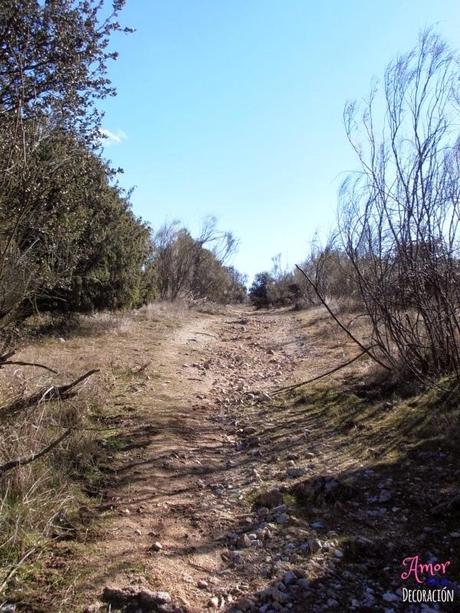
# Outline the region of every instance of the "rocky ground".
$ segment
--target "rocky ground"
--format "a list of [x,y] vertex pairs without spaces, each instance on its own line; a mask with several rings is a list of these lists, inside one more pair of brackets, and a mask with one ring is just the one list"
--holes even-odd
[[[358,363],[350,375],[343,373],[319,387],[278,394],[274,390],[290,382],[319,374],[354,354],[354,350],[317,311],[303,316],[285,311],[262,313],[234,310],[222,315],[193,315],[153,347],[148,344],[148,329],[137,329],[137,338],[143,342],[142,366],[114,384],[113,399],[118,411],[106,423],[117,427],[104,462],[106,482],[99,511],[106,519],[107,527],[86,546],[84,559],[57,549],[54,559],[78,577],[59,610],[108,611],[165,611],[189,613],[211,610],[259,612],[379,611],[384,612],[449,610],[449,606],[402,603],[402,582],[402,559],[418,555],[423,562],[452,561],[449,585],[458,591],[458,555],[460,539],[458,484],[460,473],[457,456],[451,450],[399,442],[391,426],[380,441],[375,414],[368,414],[370,404],[388,420],[395,400],[370,400],[362,385],[369,364]],[[137,347],[127,342],[124,359],[130,360]]]

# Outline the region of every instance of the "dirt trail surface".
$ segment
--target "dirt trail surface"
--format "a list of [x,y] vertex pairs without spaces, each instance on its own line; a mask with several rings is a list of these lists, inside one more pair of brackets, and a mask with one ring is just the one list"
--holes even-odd
[[323,385],[280,396],[270,393],[277,387],[323,373],[358,353],[354,347],[319,308],[299,314],[289,311],[255,312],[240,308],[217,314],[190,312],[177,316],[172,312],[154,317],[130,317],[114,332],[78,337],[48,347],[48,361],[71,359],[69,373],[86,366],[100,367],[106,393],[100,418],[114,433],[105,438],[101,464],[103,480],[94,490],[101,519],[101,530],[91,530],[95,517],[88,511],[88,536],[66,551],[65,540],[50,555],[49,567],[69,576],[65,593],[59,588],[50,606],[33,611],[100,611],[197,613],[213,610],[240,613],[351,611],[383,613],[456,610],[439,605],[421,606],[402,602],[401,560],[411,555],[434,561],[454,560],[459,534],[455,513],[460,472],[457,454],[440,450],[436,443],[420,448],[417,432],[420,420],[414,403],[401,406],[372,386],[361,387],[370,362],[354,363],[352,370],[338,372]]
[[90,563],[100,570],[100,576],[91,576],[91,589],[95,598],[105,590],[105,598],[114,606],[126,597],[118,591],[147,587],[166,592],[183,611],[204,611],[208,606],[219,608],[229,605],[244,593],[263,584],[259,566],[239,568],[237,552],[229,550],[228,534],[234,532],[234,539],[254,539],[261,545],[267,530],[247,536],[252,520],[244,511],[248,496],[277,470],[276,464],[266,463],[258,448],[257,427],[238,408],[265,396],[267,390],[277,387],[292,373],[304,351],[304,337],[295,318],[281,314],[259,315],[239,311],[220,317],[200,315],[166,337],[154,350],[155,374],[149,366],[117,399],[123,414],[116,423],[123,431],[123,448],[114,457],[106,499],[118,515],[105,538],[97,544],[97,561],[93,556]]

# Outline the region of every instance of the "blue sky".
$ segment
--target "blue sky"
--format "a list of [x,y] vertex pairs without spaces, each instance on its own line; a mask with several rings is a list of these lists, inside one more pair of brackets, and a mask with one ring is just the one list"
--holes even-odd
[[304,258],[314,231],[327,232],[336,219],[338,185],[346,172],[357,166],[343,129],[342,114],[345,101],[367,95],[372,77],[380,77],[389,60],[414,46],[420,29],[433,25],[455,47],[460,47],[460,2],[456,0],[330,0],[326,2],[303,0],[128,0],[121,21],[137,29],[133,35],[115,37],[114,46],[120,53],[120,59],[110,67],[110,76],[119,93],[117,97],[104,102],[104,128],[113,135],[107,142],[104,155],[126,170],[120,181],[126,188],[135,187],[132,197],[134,211],[157,228],[165,221],[179,219],[196,232],[204,216],[215,214],[222,229],[233,231],[241,242],[233,263],[248,275],[271,267],[271,256],[281,252],[284,264],[291,266]]

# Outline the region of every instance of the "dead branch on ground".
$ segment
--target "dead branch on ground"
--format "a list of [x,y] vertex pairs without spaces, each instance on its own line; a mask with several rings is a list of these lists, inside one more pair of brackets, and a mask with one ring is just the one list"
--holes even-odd
[[371,348],[367,348],[356,356],[346,362],[339,365],[333,369],[305,381],[291,385],[279,388],[269,393],[272,395],[275,395],[282,392],[286,391],[290,391],[306,385],[321,379],[338,371],[346,367],[354,362],[360,358],[364,355],[369,355],[369,349]]
[[40,368],[48,371],[54,374],[60,374],[55,370],[45,365],[39,363],[31,362],[18,361],[14,361],[6,360],[8,361],[4,361],[0,362],[0,367],[7,365],[29,366],[34,367]]
[[0,415],[5,414],[11,414],[38,404],[58,399],[64,399],[73,396],[72,390],[79,384],[91,376],[99,371],[99,369],[92,369],[68,384],[57,386],[54,385],[47,388],[43,388],[36,393],[26,398],[21,398],[13,402],[9,405],[0,408]]
[[50,452],[54,448],[62,442],[66,438],[70,435],[73,430],[72,428],[68,428],[62,435],[55,439],[48,445],[44,448],[38,452],[33,453],[28,456],[26,456],[12,460],[11,460],[0,466],[0,475],[3,475],[4,473],[17,467],[26,465],[36,460]]

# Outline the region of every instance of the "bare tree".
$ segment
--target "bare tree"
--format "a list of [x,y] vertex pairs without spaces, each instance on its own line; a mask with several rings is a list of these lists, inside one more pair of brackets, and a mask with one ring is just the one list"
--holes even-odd
[[367,101],[361,106],[353,102],[346,105],[344,116],[347,135],[360,161],[360,171],[348,177],[342,186],[340,228],[345,250],[353,267],[363,303],[372,323],[373,336],[372,345],[377,347],[382,360],[390,367],[402,366],[418,378],[425,380],[446,372],[460,373],[460,271],[459,248],[460,143],[458,130],[459,68],[458,58],[434,32],[428,31],[421,34],[417,48],[389,64],[385,73],[383,94],[374,86]]
[[219,231],[215,217],[210,217],[204,220],[202,228],[197,238],[193,238],[189,231],[177,221],[164,225],[153,235],[154,255],[152,264],[154,271],[156,289],[160,299],[169,300],[175,300],[179,297],[200,298],[218,295],[218,287],[225,284],[231,277],[230,273],[225,273],[225,264],[236,248],[238,242],[230,232]]

